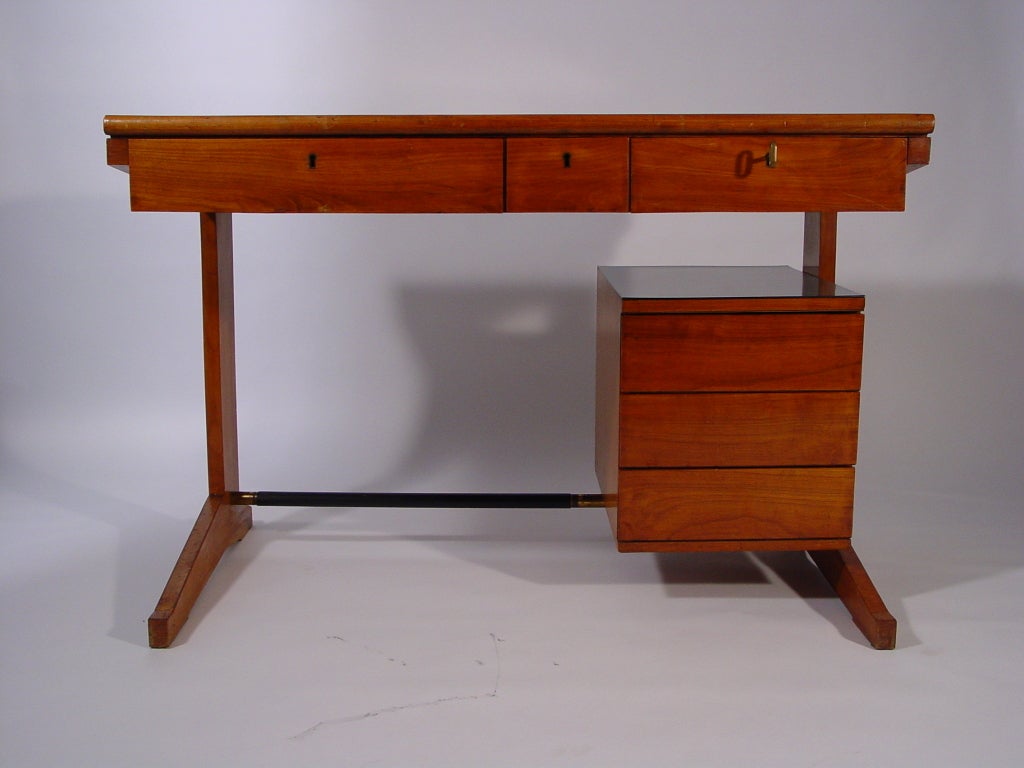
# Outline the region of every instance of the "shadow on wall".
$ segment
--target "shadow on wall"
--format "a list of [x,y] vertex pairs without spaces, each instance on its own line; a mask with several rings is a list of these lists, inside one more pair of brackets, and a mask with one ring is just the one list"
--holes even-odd
[[994,283],[970,285],[944,285],[915,287],[861,286],[867,295],[859,464],[860,482],[868,480],[889,486],[948,494],[1019,498],[1024,491],[1024,417],[1024,343],[1020,340],[1024,322],[1024,285]]
[[388,481],[402,487],[431,485],[431,477],[456,475],[460,486],[483,491],[542,492],[589,492],[593,491],[594,337],[594,292],[572,287],[558,288],[541,285],[504,285],[474,286],[402,285],[397,298],[406,332],[413,344],[427,393],[417,437]]

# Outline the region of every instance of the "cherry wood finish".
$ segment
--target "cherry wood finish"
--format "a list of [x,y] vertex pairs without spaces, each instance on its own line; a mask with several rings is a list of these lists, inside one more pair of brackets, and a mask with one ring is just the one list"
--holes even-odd
[[917,135],[912,135],[908,137],[908,172],[918,169],[928,164],[930,159],[931,139],[929,136]]
[[656,469],[622,470],[619,475],[617,540],[622,541],[647,541],[674,542],[676,551],[688,551],[691,540],[834,538],[849,538],[852,532],[853,467],[770,467],[766,468],[724,468],[672,470]]
[[808,549],[809,554],[849,611],[855,623],[876,649],[889,650],[896,648],[896,621],[884,604],[859,558],[851,546],[832,549]]
[[[725,540],[849,538],[852,529],[853,471],[856,455],[863,320],[856,297],[846,290],[788,268],[667,268],[651,282],[649,268],[612,267],[599,270],[599,367],[614,359],[615,368],[598,371],[598,434],[598,473],[604,493],[617,499],[612,528],[619,542],[657,541],[660,549],[688,550],[692,541]],[[653,299],[663,311],[658,314],[632,314],[630,309]],[[671,282],[682,297],[672,304],[660,283]],[[719,312],[703,313],[703,299],[712,300]],[[745,294],[749,294],[759,311],[750,312]],[[772,290],[757,288],[761,277]],[[797,311],[793,306],[812,306],[812,311]],[[836,312],[822,311],[835,301]]]
[[[295,116],[185,117],[107,116],[108,164],[130,171],[133,210],[284,212],[367,212],[632,211],[637,212],[902,210],[905,172],[928,161],[927,135],[935,125],[931,115],[579,115],[462,116]],[[765,161],[770,144],[778,145],[778,163],[771,169]],[[501,198],[507,184],[510,200]]]
[[220,497],[239,490],[239,477],[235,364],[234,299],[232,221],[230,214],[202,213],[200,217],[205,389],[209,494]]
[[863,316],[858,313],[837,313],[747,312],[740,301],[735,301],[733,314],[695,314],[622,315],[622,392],[857,390],[860,384],[863,336]]
[[130,143],[131,197],[133,210],[282,212],[457,213],[502,212],[503,147],[501,139],[460,138],[410,139],[404,138],[292,139],[154,139]]
[[232,505],[226,496],[211,496],[204,505],[176,563],[155,609],[148,620],[149,645],[154,648],[169,647],[186,621],[203,588],[228,547],[242,539],[252,527],[251,507]]
[[858,392],[731,392],[726,393],[650,394],[622,394],[620,401],[620,463],[622,467],[825,466],[854,464],[856,460],[859,399]]
[[[749,135],[738,137],[642,137],[632,140],[632,211],[637,212],[718,211],[805,211],[809,209],[846,210],[903,210],[907,156],[907,139],[850,137],[836,138]],[[766,159],[772,142],[777,146],[777,164],[770,168]]]
[[626,136],[608,137],[534,138],[508,138],[507,143],[506,209],[510,212],[624,212],[629,210],[629,140]]
[[807,273],[826,281],[835,282],[836,276],[836,260],[838,216],[836,212],[824,212],[818,211],[805,213],[804,237],[803,270]]
[[230,213],[202,213],[200,218],[205,388],[209,495],[148,623],[150,646],[156,648],[168,647],[184,624],[198,596],[227,548],[244,537],[252,525],[251,507],[232,503],[232,497],[239,489],[239,477],[235,372],[232,225]]
[[598,286],[597,471],[621,551],[807,549],[874,646],[893,647],[896,627],[849,544],[861,347],[863,298],[834,286],[838,210],[902,210],[906,172],[928,164],[934,117],[920,114],[807,115],[107,116],[107,163],[129,173],[133,210],[198,212],[201,233],[209,479],[208,497],[149,623],[151,646],[170,646],[223,553],[250,528],[253,494],[239,490],[235,390],[231,212],[439,213],[556,212],[804,211],[803,271],[818,289],[778,296],[775,271],[765,293],[686,295],[654,267],[641,278],[664,286],[640,296],[620,296],[602,276]]
[[[598,271],[596,471],[603,491],[612,502],[607,513],[621,552],[772,550],[806,549],[832,585],[873,648],[895,648],[895,623],[851,545],[863,326],[863,298],[805,271],[801,278],[774,268],[616,268]],[[764,287],[753,285],[759,275]]]
[[[849,537],[823,539],[807,538],[785,539],[781,538],[759,539],[722,539],[692,540],[686,542],[686,552],[768,551],[799,551],[836,550],[849,548]],[[662,540],[648,541],[619,541],[618,551],[624,553],[679,552],[679,542]]]
[[696,135],[757,134],[926,137],[934,130],[934,115],[889,113],[883,114],[714,114],[700,115],[658,114],[375,115],[166,116],[109,115],[104,118],[104,132],[112,138],[140,137],[168,137],[363,136],[447,136],[491,135],[495,136],[546,135]]

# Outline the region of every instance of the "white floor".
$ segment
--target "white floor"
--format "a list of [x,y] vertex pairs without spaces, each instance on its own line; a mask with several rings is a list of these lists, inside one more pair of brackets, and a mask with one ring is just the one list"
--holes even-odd
[[[2,504],[25,514],[4,522],[2,764],[13,766],[84,766],[510,765],[1018,766],[1024,696],[1024,537],[1018,509],[978,499],[879,494],[861,501],[866,531],[858,538],[861,554],[901,625],[896,652],[870,650],[807,560],[799,555],[623,555],[613,552],[601,511],[474,512],[261,510],[256,528],[221,564],[175,648],[147,650],[145,620],[189,523],[178,521],[117,529],[111,515],[154,517],[158,510],[129,509],[113,500],[83,517],[64,506],[7,493]],[[31,562],[15,549],[35,541]]]
[[[854,544],[899,623],[897,651],[871,650],[808,560],[793,554],[652,555],[615,553],[603,511],[256,510],[257,527],[223,560],[173,649],[148,650],[145,622],[200,506],[203,470],[195,423],[155,441],[153,422],[130,424],[103,417],[24,426],[10,413],[0,489],[0,765],[7,766],[621,766],[1018,766],[1024,744],[1024,527],[1020,491],[1020,296],[979,296],[965,314],[949,314],[947,296],[875,296],[868,340]],[[959,333],[953,364],[942,342],[954,325]],[[491,490],[594,490],[586,487],[522,488],[506,485]],[[518,468],[511,462],[491,473],[511,480]]]

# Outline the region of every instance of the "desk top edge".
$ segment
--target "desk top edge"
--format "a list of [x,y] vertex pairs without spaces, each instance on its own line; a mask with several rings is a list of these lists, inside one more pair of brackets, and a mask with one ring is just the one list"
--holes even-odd
[[113,138],[371,136],[566,135],[607,134],[642,135],[747,135],[751,134],[913,136],[925,136],[934,130],[935,118],[930,114],[734,114],[710,115],[650,114],[625,115],[605,114],[510,114],[506,115],[327,115],[183,116],[107,115],[104,119],[104,133]]

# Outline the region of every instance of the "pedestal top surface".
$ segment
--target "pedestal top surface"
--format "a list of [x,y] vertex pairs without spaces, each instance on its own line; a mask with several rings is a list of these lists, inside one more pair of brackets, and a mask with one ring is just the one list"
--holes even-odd
[[599,269],[622,299],[660,299],[833,298],[859,297],[863,295],[787,266],[606,266]]

